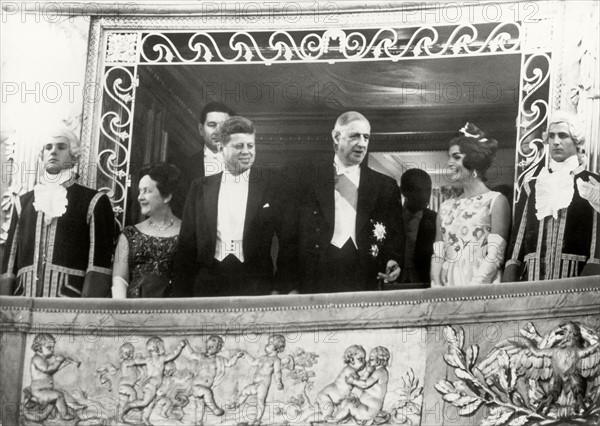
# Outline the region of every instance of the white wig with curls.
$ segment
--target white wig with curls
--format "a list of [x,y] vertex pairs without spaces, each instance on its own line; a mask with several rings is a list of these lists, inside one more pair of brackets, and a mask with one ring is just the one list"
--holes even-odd
[[37,132],[37,138],[42,149],[45,144],[48,143],[49,139],[59,138],[63,138],[68,141],[70,153],[74,160],[78,162],[80,155],[80,142],[76,135],[64,124],[59,124],[40,128]]
[[[570,133],[571,137],[577,146],[580,147],[585,141],[584,126],[580,119],[574,114],[566,111],[561,110],[557,110],[552,113],[548,122],[548,130],[552,124],[559,123],[564,123],[568,126]],[[547,130],[543,135],[544,141],[547,142]]]

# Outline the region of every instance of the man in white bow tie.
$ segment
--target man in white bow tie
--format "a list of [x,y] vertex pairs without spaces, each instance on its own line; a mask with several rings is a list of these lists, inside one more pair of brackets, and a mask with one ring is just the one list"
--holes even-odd
[[585,165],[579,163],[579,156],[584,140],[582,129],[577,117],[567,112],[555,111],[550,118],[548,129],[544,136],[550,156],[548,167],[542,167],[534,178],[524,184],[516,209],[512,235],[503,281],[524,281],[558,279],[586,275],[600,275],[600,218],[597,209],[599,176],[584,169]]
[[281,191],[275,187],[281,182],[274,170],[254,166],[256,141],[254,125],[249,119],[234,115],[222,123],[218,137],[224,161],[224,170],[217,174],[194,180],[187,197],[182,220],[178,250],[175,259],[175,295],[179,297],[202,297],[256,295],[270,294],[273,285],[274,270],[271,252],[273,237],[280,227]]
[[111,277],[111,260],[116,228],[111,203],[105,194],[80,185],[76,182],[77,178],[74,168],[79,158],[79,142],[76,136],[63,125],[40,131],[42,146],[37,183],[33,190],[21,196],[14,206],[1,270],[0,291],[1,295],[16,295],[30,297],[106,297],[110,295]]

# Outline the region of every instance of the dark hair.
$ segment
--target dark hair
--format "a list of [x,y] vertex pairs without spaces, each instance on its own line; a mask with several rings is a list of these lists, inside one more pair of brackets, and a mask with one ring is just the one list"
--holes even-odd
[[180,189],[182,173],[176,166],[163,162],[158,162],[142,167],[138,173],[138,180],[140,180],[147,175],[156,182],[156,186],[162,197],[166,197],[170,195],[175,195]]
[[449,147],[458,146],[461,153],[465,155],[463,161],[463,165],[466,169],[477,171],[480,178],[483,181],[487,180],[485,174],[491,165],[498,148],[498,142],[489,136],[488,133],[479,128],[475,125],[467,122],[465,126],[460,130],[461,135],[454,138],[449,142]]
[[432,184],[432,180],[428,173],[423,170],[417,168],[413,168],[408,170],[402,174],[400,184],[402,192],[406,191],[415,190],[431,192]]
[[221,142],[224,145],[228,144],[232,134],[255,134],[254,124],[249,120],[243,117],[239,116],[232,116],[223,122],[218,132],[218,136],[217,137]]
[[200,117],[200,123],[203,124],[205,123],[208,113],[213,112],[221,112],[226,113],[230,116],[234,116],[235,114],[233,110],[225,104],[221,102],[213,101],[205,105],[201,112]]

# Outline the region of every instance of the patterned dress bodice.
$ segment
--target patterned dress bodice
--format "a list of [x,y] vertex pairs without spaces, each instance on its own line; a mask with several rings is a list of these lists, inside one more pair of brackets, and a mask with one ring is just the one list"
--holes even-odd
[[169,297],[172,292],[172,282],[173,260],[178,239],[177,235],[169,237],[160,237],[152,236],[142,233],[134,226],[128,226],[122,231],[129,243],[129,260],[130,280],[127,292],[127,298],[162,297]]
[[[450,262],[449,285],[459,286],[472,284],[474,271],[481,266],[486,254],[488,239],[491,229],[491,211],[493,202],[501,193],[490,191],[475,197],[467,198],[452,198],[442,203],[439,213],[441,222],[441,229],[443,240],[445,244],[445,260]],[[500,277],[494,277],[490,282],[497,282]]]

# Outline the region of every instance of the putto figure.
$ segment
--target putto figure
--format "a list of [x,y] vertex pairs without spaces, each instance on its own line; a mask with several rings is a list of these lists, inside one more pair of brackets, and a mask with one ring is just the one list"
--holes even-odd
[[143,393],[142,399],[127,402],[123,409],[123,416],[132,409],[137,408],[143,409],[142,416],[143,423],[148,425],[151,424],[149,419],[156,402],[157,390],[161,386],[165,372],[165,365],[169,362],[173,361],[179,356],[186,345],[186,341],[181,341],[173,351],[168,354],[165,353],[165,348],[164,341],[158,337],[150,337],[146,344],[147,356],[142,358],[134,358],[135,365],[144,365],[146,368],[146,376],[141,386]]
[[110,293],[111,261],[114,238],[116,229],[111,203],[106,195],[77,183],[77,175],[74,170],[80,155],[79,139],[68,129],[61,125],[55,128],[40,130],[40,142],[42,146],[38,180],[33,190],[21,196],[14,206],[0,273],[0,294],[33,297],[107,297]]
[[204,352],[194,352],[188,342],[189,353],[187,358],[197,361],[196,374],[192,383],[192,391],[196,401],[196,424],[201,426],[204,417],[205,407],[208,407],[214,415],[221,416],[224,414],[224,410],[217,405],[214,398],[213,389],[223,378],[226,368],[230,367],[236,364],[237,360],[245,354],[240,351],[235,353],[231,358],[226,358],[222,356],[218,355],[222,348],[224,343],[222,337],[215,335],[210,335],[206,344],[206,348]]
[[346,377],[346,382],[351,385],[361,390],[358,396],[352,395],[347,398],[329,422],[334,423],[342,422],[350,416],[360,424],[366,424],[371,423],[379,416],[385,417],[385,413],[382,413],[383,404],[387,391],[389,379],[389,374],[387,367],[389,363],[390,355],[389,350],[382,346],[377,346],[370,352],[368,364],[366,371],[367,376],[363,379],[357,379],[352,376]]
[[242,389],[237,402],[230,405],[232,409],[239,407],[252,395],[256,395],[257,401],[257,412],[252,424],[259,425],[264,413],[266,401],[273,378],[275,379],[277,389],[282,390],[284,386],[282,379],[282,363],[278,354],[284,351],[286,346],[285,336],[278,334],[269,336],[265,349],[265,354],[256,358],[246,353],[245,357],[251,366],[257,366],[251,383]]
[[344,351],[344,363],[346,364],[334,381],[325,387],[318,393],[316,401],[319,407],[319,409],[325,420],[329,420],[339,404],[349,397],[354,387],[350,382],[350,377],[354,380],[360,379],[359,372],[365,368],[366,362],[366,350],[360,345],[351,345]]
[[72,409],[68,407],[65,395],[62,391],[55,389],[53,376],[58,371],[71,363],[78,365],[78,363],[71,358],[60,355],[55,355],[54,351],[56,339],[50,334],[45,333],[41,333],[35,336],[32,345],[32,349],[35,353],[30,362],[31,379],[31,383],[30,387],[24,390],[28,401],[35,401],[35,408],[28,410],[27,402],[25,404],[25,417],[34,417],[34,420],[41,421],[45,420],[51,413],[52,409],[56,408],[61,420],[71,420],[75,419],[75,415]]
[[524,184],[515,210],[515,221],[509,247],[509,259],[506,263],[503,281],[524,281],[557,279],[587,275],[600,275],[600,214],[593,208],[598,199],[598,184],[600,176],[584,170],[584,166],[579,163],[578,155],[585,140],[580,122],[574,115],[561,111],[557,111],[550,117],[548,129],[543,138],[548,144],[550,159],[547,167],[540,167],[536,176]]

